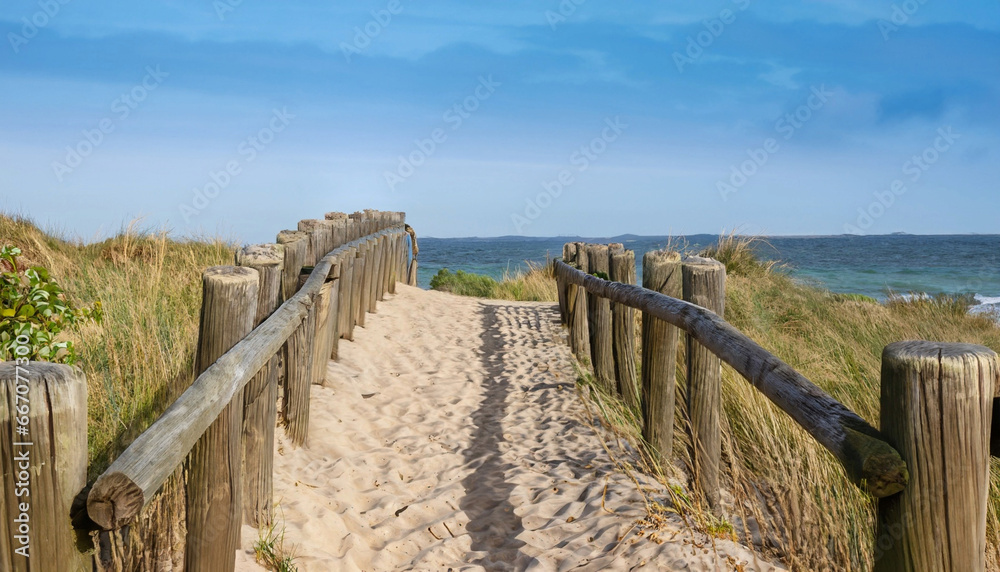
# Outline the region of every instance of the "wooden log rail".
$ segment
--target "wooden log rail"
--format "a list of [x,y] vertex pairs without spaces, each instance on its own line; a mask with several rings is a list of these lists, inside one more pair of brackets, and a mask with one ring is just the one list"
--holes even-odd
[[[284,233],[286,265],[290,259],[300,266],[317,252],[340,241],[350,239],[318,259],[301,288],[296,292],[287,284],[287,277],[298,276],[298,269],[285,267],[281,273],[286,279],[282,286],[283,297],[291,295],[267,318],[204,370],[187,390],[98,477],[87,496],[87,512],[95,524],[105,530],[115,530],[129,524],[149,502],[172,473],[185,461],[192,449],[228,405],[241,395],[244,388],[273,358],[316,310],[323,287],[349,261],[355,279],[363,270],[366,279],[356,285],[371,295],[364,300],[366,307],[357,306],[360,313],[368,310],[384,294],[386,276],[405,277],[409,273],[400,255],[397,268],[390,270],[390,245],[403,245],[404,227],[402,213],[382,213],[367,211],[350,216],[351,226],[337,222],[349,218],[329,215],[324,223],[301,223],[300,231]],[[324,326],[346,337],[349,333],[340,330],[341,321],[332,313]],[[340,291],[357,296],[351,289],[327,288],[329,301],[337,301]],[[368,261],[353,258],[363,249],[386,258],[368,257]],[[308,247],[301,250],[287,247],[299,240],[308,240]],[[330,357],[332,341],[327,337],[323,338],[325,357]],[[289,259],[289,252],[299,253]],[[321,351],[311,346],[308,351]]]
[[635,285],[612,282],[583,272],[557,259],[554,263],[556,277],[563,285],[573,285],[585,289],[589,296],[595,296],[639,310],[685,331],[695,341],[733,368],[791,417],[840,461],[852,482],[875,497],[886,497],[902,491],[908,480],[907,466],[897,451],[878,430],[775,356],[711,311],[689,302],[670,297]]

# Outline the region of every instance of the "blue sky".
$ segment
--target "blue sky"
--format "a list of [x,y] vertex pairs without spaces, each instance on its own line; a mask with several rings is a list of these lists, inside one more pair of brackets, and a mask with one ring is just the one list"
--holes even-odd
[[153,2],[5,1],[0,10],[0,208],[26,213],[42,224],[85,239],[113,233],[134,215],[180,234],[221,233],[249,241],[271,241],[277,231],[331,210],[404,210],[420,233],[433,236],[677,234],[740,230],[776,234],[1000,232],[996,167],[1000,160],[1000,6],[990,0],[948,4],[941,0],[760,2],[748,0],[607,3],[594,0],[476,2],[430,1],[327,2],[173,1]]

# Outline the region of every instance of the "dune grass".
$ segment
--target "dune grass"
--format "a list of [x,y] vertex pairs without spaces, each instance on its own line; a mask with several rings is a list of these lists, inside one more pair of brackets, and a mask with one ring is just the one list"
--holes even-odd
[[134,221],[113,237],[91,245],[57,238],[38,229],[28,220],[15,216],[0,216],[0,243],[18,245],[26,262],[46,266],[74,301],[86,306],[101,300],[105,320],[68,334],[76,345],[80,358],[79,365],[87,375],[89,421],[88,432],[90,477],[96,476],[194,380],[193,364],[201,300],[201,273],[212,265],[231,264],[235,246],[223,240],[170,240],[165,232],[141,228]]

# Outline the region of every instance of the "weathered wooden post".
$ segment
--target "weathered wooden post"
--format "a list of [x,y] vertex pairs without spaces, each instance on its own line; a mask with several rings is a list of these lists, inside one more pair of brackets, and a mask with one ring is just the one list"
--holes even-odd
[[[640,411],[640,397],[637,377],[635,343],[635,309],[615,302],[612,306],[613,336],[613,353],[616,376],[625,404],[634,411]],[[611,255],[610,274],[611,280],[627,284],[636,284],[635,256],[633,250],[615,250]]]
[[[587,365],[591,365],[591,356],[587,294],[585,288],[574,284],[568,295],[568,313],[570,317],[570,337],[571,347],[578,360]],[[588,265],[588,254],[585,243],[576,244],[576,267],[580,270],[586,272]]]
[[[235,570],[235,551],[239,548],[242,508],[242,459],[243,391],[240,390],[196,443],[188,456],[187,515],[187,529],[185,559],[185,571],[223,572]],[[196,371],[200,374],[254,329],[258,306],[259,273],[251,268],[219,266],[210,268],[203,274],[203,297],[196,364]]]
[[325,255],[324,249],[326,242],[325,233],[325,229],[318,220],[312,219],[300,220],[297,226],[298,230],[307,234],[309,239],[305,266],[315,266],[318,261]]
[[[608,299],[588,293],[588,317],[590,329],[590,338],[591,354],[595,379],[599,385],[609,394],[614,395],[616,391],[613,351],[611,305]],[[610,267],[609,246],[600,244],[587,244],[588,273],[605,279],[609,279]]]
[[[676,381],[677,348],[679,329],[643,311],[641,318],[642,322],[642,391],[643,437],[658,462],[662,465],[670,464],[674,426]],[[682,298],[683,286],[680,254],[661,250],[646,252],[643,257],[643,287],[674,298]]]
[[299,285],[299,274],[302,267],[306,265],[306,261],[308,254],[309,237],[308,233],[297,231],[286,231],[280,232],[277,236],[277,243],[284,246],[284,258],[282,280],[282,301],[289,299],[297,292]]
[[364,327],[364,322],[367,305],[367,299],[368,285],[366,279],[369,263],[369,258],[368,254],[369,246],[367,241],[361,241],[358,246],[356,256],[355,272],[353,289],[354,295],[354,299],[352,303],[353,321],[355,326]]
[[377,304],[381,283],[382,252],[381,237],[375,237],[370,240],[371,246],[370,254],[372,261],[371,270],[369,278],[369,286],[370,286],[367,309],[369,313],[377,313]]
[[325,382],[328,361],[332,358],[334,345],[336,341],[336,327],[339,319],[338,312],[339,288],[339,268],[334,265],[316,300],[316,332],[314,340],[315,346],[312,351],[313,363],[313,371],[312,384],[321,384]]
[[351,315],[353,292],[354,270],[356,259],[356,249],[352,247],[347,249],[340,258],[340,286],[339,290],[340,298],[338,306],[339,324],[338,329],[342,338],[349,340],[353,340],[353,335]]
[[[308,435],[311,384],[314,376],[314,356],[316,331],[320,293],[311,299],[307,316],[286,343],[285,370],[285,382],[283,386],[281,418],[286,434],[294,446],[304,446]],[[304,283],[312,269],[306,267],[299,276]]]
[[[87,384],[83,371],[64,365],[20,360],[0,363],[0,464],[3,481],[0,485],[0,570],[19,572],[58,570],[72,572],[90,570],[90,562],[76,547],[76,536],[70,520],[70,513],[74,498],[87,485]],[[15,356],[29,351],[29,340],[23,337],[14,349]]]
[[370,302],[371,290],[371,278],[374,258],[373,253],[372,240],[366,240],[361,242],[360,256],[359,257],[362,267],[359,283],[360,290],[359,290],[356,326],[365,327],[365,321]]
[[876,534],[874,571],[881,572],[981,572],[985,569],[987,504],[989,492],[989,441],[992,422],[992,402],[997,391],[1000,372],[996,353],[984,346],[918,341],[891,343],[883,352],[881,387],[881,432],[899,453],[909,469],[909,483],[902,493],[878,500],[878,528]]
[[[717,508],[719,499],[719,479],[721,448],[720,420],[721,370],[721,360],[705,347],[687,336],[687,402],[692,436],[693,458],[696,485],[712,508]],[[724,318],[726,272],[723,264],[713,259],[697,257],[687,257],[682,266],[684,300],[712,311]]]
[[[561,276],[557,275],[557,292],[561,323],[568,325],[567,302],[567,282]],[[575,243],[565,243],[563,247],[562,260],[568,264],[574,264],[576,257]]]
[[[280,353],[272,357],[269,363],[262,368],[244,389],[243,414],[243,513],[245,521],[254,528],[267,527],[272,523],[273,489],[273,447],[276,422]],[[282,280],[284,257],[284,247],[276,244],[265,244],[245,247],[237,252],[236,263],[241,266],[255,269],[259,275],[259,292],[254,327],[258,326],[280,306],[282,299]]]
[[410,260],[407,275],[407,284],[416,287],[418,284],[418,277],[417,273],[418,267],[417,258],[419,250],[415,231],[410,225],[406,224],[404,227],[405,232],[410,235],[411,243],[411,249],[412,259]]

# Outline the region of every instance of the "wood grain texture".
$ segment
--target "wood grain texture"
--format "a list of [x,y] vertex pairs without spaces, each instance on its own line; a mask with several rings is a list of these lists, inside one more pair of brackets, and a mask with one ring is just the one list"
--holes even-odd
[[[317,294],[332,266],[334,252],[320,262],[303,287],[264,322],[212,365],[144,432],[126,449],[96,481],[88,496],[88,513],[97,525],[106,530],[118,529],[129,523],[148,502],[180,464],[199,438],[233,398],[287,340],[301,329]],[[360,239],[338,249],[342,251],[361,244]]]
[[902,494],[879,500],[874,569],[879,572],[981,572],[985,569],[987,504],[989,492],[989,440],[992,418],[992,403],[1000,372],[996,354],[985,346],[909,341],[890,344],[883,351],[881,407],[882,432],[897,449],[909,468],[910,483]]
[[[692,336],[687,336],[687,410],[689,415],[695,485],[712,508],[719,508],[719,480],[721,453],[720,411],[721,407],[721,361],[712,351],[696,341]],[[713,259],[697,257],[688,257],[682,263],[683,293],[684,300],[713,312],[724,319],[726,271],[723,264]]]
[[380,275],[382,260],[382,254],[381,241],[378,239],[372,239],[369,254],[371,259],[368,272],[366,278],[368,285],[367,311],[373,314],[377,312],[377,303],[379,299],[380,281]]
[[556,272],[562,274],[569,283],[576,284],[595,294],[633,307],[682,329],[739,373],[793,419],[839,460],[852,482],[877,497],[884,497],[900,492],[907,484],[906,464],[880,432],[785,363],[714,313],[687,302],[636,286],[615,283],[587,275],[557,260],[554,264]]
[[[588,300],[586,289],[577,286],[567,281],[571,288],[568,292],[568,312],[570,316],[570,336],[571,348],[579,361],[586,367],[592,367],[590,340],[590,331],[587,300]],[[588,270],[587,250],[585,243],[576,242],[576,267],[584,273]]]
[[339,260],[341,268],[338,311],[339,321],[338,330],[342,339],[353,340],[353,335],[351,315],[351,305],[353,292],[354,269],[356,261],[355,249],[352,248],[342,254]]
[[283,245],[285,258],[283,266],[282,284],[283,302],[291,298],[298,291],[298,284],[299,274],[306,261],[309,241],[309,234],[298,231],[281,231],[277,237],[277,243]]
[[[243,411],[243,515],[246,523],[255,528],[272,524],[274,435],[276,424],[280,352],[274,355],[248,383],[244,390]],[[245,247],[237,252],[236,264],[256,270],[259,276],[258,304],[254,322],[255,327],[264,322],[281,305],[284,256],[284,247],[276,244],[265,244]]]
[[[612,302],[613,342],[613,353],[616,377],[619,390],[626,405],[637,413],[640,409],[640,395],[637,375],[635,342],[636,338],[635,327],[635,310],[623,304]],[[610,278],[615,281],[627,284],[635,284],[636,280],[635,256],[633,251],[621,249],[612,252],[610,263]]]
[[[669,465],[672,453],[675,407],[678,329],[669,323],[645,311],[642,314],[642,396],[643,436],[654,458],[663,466]],[[643,255],[643,288],[677,299],[682,298],[683,288],[680,255],[675,252],[663,251],[649,251]]]
[[[611,302],[607,298],[587,292],[588,321],[590,334],[591,359],[596,383],[606,392],[612,395],[617,392],[617,385],[615,381],[612,334]],[[610,261],[608,245],[596,244],[589,244],[585,246],[587,250],[588,274],[599,275],[608,278],[610,270],[609,265]]]
[[[69,520],[74,497],[86,486],[87,468],[87,383],[83,372],[68,366],[39,362],[2,362],[0,367],[0,465],[3,480],[0,490],[0,570],[21,572],[66,571],[76,572],[90,569],[90,562],[76,547],[76,536]],[[15,551],[25,549],[23,540],[27,542],[27,558]],[[21,502],[30,505],[26,514],[21,511]],[[26,427],[27,434],[18,433],[18,427]],[[27,534],[20,528],[22,524],[28,527]],[[25,416],[27,424],[17,423]]]
[[372,246],[370,241],[366,239],[361,244],[359,248],[358,261],[360,264],[360,272],[356,279],[356,283],[358,291],[357,295],[356,318],[355,320],[356,326],[364,327],[365,323],[365,319],[369,305],[371,277],[371,272],[373,264],[373,258],[371,254]]
[[[243,388],[237,390],[193,446],[189,456],[186,512],[187,530],[185,546],[185,571],[223,572],[235,570],[235,551],[239,548],[242,511],[242,462]],[[203,276],[203,294],[196,366],[196,371],[201,374],[253,330],[258,309],[259,289],[259,273],[252,268],[219,266],[207,269]]]

